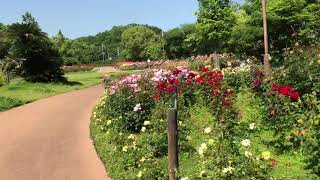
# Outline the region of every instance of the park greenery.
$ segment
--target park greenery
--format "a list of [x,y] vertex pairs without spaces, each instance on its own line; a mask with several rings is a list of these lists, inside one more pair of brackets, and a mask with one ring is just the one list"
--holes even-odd
[[[91,127],[91,134],[100,157],[105,164],[109,175],[115,179],[168,179],[167,159],[167,128],[166,115],[168,107],[173,107],[173,100],[177,98],[178,110],[180,167],[178,173],[180,179],[318,179],[320,175],[320,94],[320,0],[267,0],[268,27],[271,63],[271,77],[267,78],[262,66],[262,55],[264,51],[261,0],[246,0],[242,5],[229,0],[198,0],[199,8],[195,14],[198,20],[194,23],[186,24],[166,31],[154,26],[139,24],[130,24],[116,27],[94,35],[72,39],[64,36],[62,30],[51,38],[44,32],[29,12],[22,16],[22,22],[5,25],[0,23],[0,110],[5,110],[12,107],[51,95],[99,83],[100,75],[93,72],[86,72],[70,74],[65,73],[81,69],[89,71],[97,64],[104,64],[117,61],[131,61],[135,64],[118,66],[120,70],[141,70],[104,77],[106,92],[93,113]],[[216,68],[219,61],[221,68]]]

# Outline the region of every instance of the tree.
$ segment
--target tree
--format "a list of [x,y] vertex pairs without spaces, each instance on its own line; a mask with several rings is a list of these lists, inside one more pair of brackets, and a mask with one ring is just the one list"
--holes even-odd
[[10,40],[9,42],[8,38],[5,37],[4,34],[6,30],[7,26],[4,25],[0,23],[0,38],[1,36],[0,41],[0,62],[2,58],[3,60],[8,54],[8,53],[10,46]]
[[229,0],[198,0],[199,4],[199,9],[197,13],[198,19],[195,28],[195,32],[189,36],[187,41],[192,44],[196,44],[197,51],[200,53],[211,53],[215,51],[223,51],[226,46],[230,36],[232,28],[234,25],[235,18],[233,12],[234,8]]
[[253,55],[257,57],[259,57],[263,52],[263,27],[261,26],[254,26],[249,24],[251,18],[247,13],[247,12],[242,9],[241,10],[234,12],[236,18],[235,25],[232,29],[230,39],[228,43],[228,47],[229,51],[234,52],[240,55],[244,54],[245,55]]
[[6,35],[13,40],[12,52],[11,50],[10,55],[13,59],[25,59],[20,69],[22,70],[21,74],[27,81],[40,82],[48,82],[59,81],[64,80],[63,74],[63,70],[61,68],[62,62],[57,51],[53,47],[53,45],[50,41],[46,33],[43,32],[36,21],[30,13],[26,13],[26,14],[22,16],[23,20],[22,23],[15,23],[9,26],[7,30]]
[[52,41],[54,45],[54,46],[56,49],[60,49],[63,44],[67,39],[62,33],[60,29],[57,34],[58,35],[56,35],[52,37]]
[[99,58],[99,51],[96,46],[92,45],[91,45],[80,40],[65,40],[63,44],[61,46],[59,50],[60,55],[61,54],[64,64],[66,65],[83,64],[87,64],[96,62]]
[[187,36],[193,33],[194,33],[194,24],[186,24],[181,26],[170,30],[164,34],[165,44],[165,48],[168,58],[173,59],[185,57],[190,57],[193,51],[193,49],[188,46],[185,40],[187,39]]
[[[296,44],[299,44],[303,46],[308,46],[319,43],[319,38],[320,28],[320,0],[269,0],[267,3],[268,29],[269,38],[270,50],[272,54],[282,54],[285,49],[292,47]],[[250,30],[255,29],[257,36],[250,39],[252,44],[257,44],[262,47],[260,42],[263,38],[262,19],[261,4],[261,0],[249,0],[240,8],[245,11],[248,16],[248,20],[244,25]],[[239,31],[240,35],[246,31]],[[245,50],[249,52],[249,49]]]
[[145,27],[141,26],[136,26],[129,28],[123,32],[121,40],[122,42],[122,48],[123,48],[122,52],[123,56],[127,59],[137,60],[156,59],[158,59],[162,57],[161,49],[162,45],[162,41],[161,36],[158,35],[153,31]]

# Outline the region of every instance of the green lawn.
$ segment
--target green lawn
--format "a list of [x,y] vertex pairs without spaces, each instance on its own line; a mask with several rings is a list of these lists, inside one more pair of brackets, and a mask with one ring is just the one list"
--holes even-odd
[[0,87],[0,111],[8,110],[8,109],[24,104],[37,100],[51,96],[67,92],[81,89],[95,85],[101,83],[101,79],[102,75],[96,72],[79,72],[77,73],[71,73],[66,75],[69,82],[64,84],[62,83],[33,83],[27,82],[20,78],[15,79],[8,85]]

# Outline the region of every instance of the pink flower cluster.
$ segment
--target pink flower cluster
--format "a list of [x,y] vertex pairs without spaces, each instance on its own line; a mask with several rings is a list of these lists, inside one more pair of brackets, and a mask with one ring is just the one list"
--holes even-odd
[[134,92],[138,92],[141,91],[141,90],[138,83],[142,78],[142,76],[141,75],[133,74],[134,75],[127,76],[123,78],[118,82],[115,85],[111,86],[111,93],[112,95],[116,93],[118,90],[120,86],[127,86],[131,88]]

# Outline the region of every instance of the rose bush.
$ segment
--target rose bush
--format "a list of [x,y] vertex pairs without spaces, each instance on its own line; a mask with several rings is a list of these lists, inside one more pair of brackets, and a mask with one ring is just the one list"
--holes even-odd
[[[116,179],[167,179],[167,126],[166,117],[167,109],[177,103],[178,111],[180,164],[179,178],[184,179],[199,179],[203,178],[212,179],[259,179],[278,178],[279,167],[286,165],[281,158],[283,153],[290,151],[294,152],[302,147],[305,142],[310,142],[308,146],[309,152],[314,151],[315,147],[313,143],[317,136],[316,126],[308,122],[314,117],[303,113],[312,111],[305,108],[309,102],[297,92],[293,86],[272,84],[264,79],[264,73],[258,68],[242,68],[219,70],[213,70],[208,67],[203,67],[196,72],[180,67],[169,70],[165,69],[150,69],[141,74],[127,76],[111,84],[107,90],[105,96],[98,105],[93,118],[93,124],[94,137],[98,150],[104,152],[101,156],[106,164],[110,175]],[[237,80],[237,74],[245,74],[243,79]],[[313,168],[317,162],[308,160]]]

